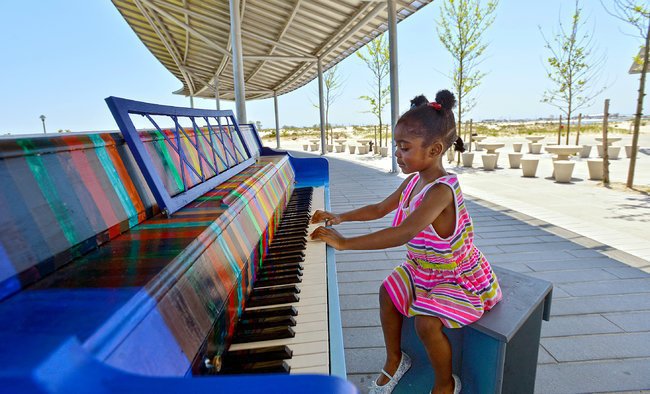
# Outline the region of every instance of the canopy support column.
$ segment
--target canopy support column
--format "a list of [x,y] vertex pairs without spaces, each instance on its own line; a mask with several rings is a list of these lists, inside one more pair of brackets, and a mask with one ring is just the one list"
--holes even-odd
[[322,63],[319,57],[317,62],[318,78],[319,103],[320,119],[321,143],[321,154],[325,155],[326,151],[325,128],[326,127],[325,122],[324,94],[324,91]]
[[190,108],[194,108],[194,99],[193,95],[191,95],[189,96],[190,100]]
[[274,91],[274,96],[273,94],[274,100],[275,124],[276,136],[276,148],[280,150],[280,135],[279,118],[278,103],[277,96],[277,92]]
[[[399,116],[399,93],[398,70],[397,30],[397,18],[395,0],[387,0],[388,8],[388,22],[389,44],[390,71],[390,90],[391,112],[391,133],[393,133]],[[397,172],[397,164],[395,154],[396,147],[394,138],[391,138],[391,152],[392,160],[391,172]]]
[[240,0],[229,0],[232,49],[232,56],[234,83],[234,88],[236,105],[237,121],[241,124],[247,123],[245,96],[244,71],[243,66],[243,57],[241,35]]
[[214,80],[215,93],[216,109],[219,110],[220,110],[220,101],[219,84],[218,75],[215,75]]

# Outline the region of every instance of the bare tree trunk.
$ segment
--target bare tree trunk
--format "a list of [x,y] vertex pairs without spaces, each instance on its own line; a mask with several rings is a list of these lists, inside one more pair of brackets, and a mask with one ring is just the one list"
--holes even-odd
[[376,147],[377,145],[377,126],[373,126],[374,132],[374,143]]
[[607,186],[610,182],[609,175],[609,166],[608,143],[607,137],[608,127],[608,119],[609,99],[606,99],[604,106],[603,129],[603,136],[602,140],[603,148],[603,184]]
[[570,112],[569,110],[569,114],[567,117],[567,125],[566,134],[565,145],[569,145],[570,124],[571,120]]
[[630,157],[630,161],[627,180],[626,187],[631,188],[633,187],[634,176],[638,145],[640,123],[642,115],[643,107],[645,80],[648,69],[650,46],[650,22],[646,34],[644,61],[641,72],[638,98],[637,103],[637,108],[634,123],[634,132],[632,142],[632,151]]
[[560,115],[559,120],[558,132],[557,141],[557,145],[560,145],[561,141],[561,137],[562,123],[562,115]]
[[472,147],[471,146],[472,142],[473,124],[471,119],[470,121],[469,138],[468,140],[469,148],[468,152],[471,152]]
[[582,114],[580,113],[578,117],[578,121],[576,137],[575,144],[578,145],[579,145],[579,139],[580,135],[581,123]]

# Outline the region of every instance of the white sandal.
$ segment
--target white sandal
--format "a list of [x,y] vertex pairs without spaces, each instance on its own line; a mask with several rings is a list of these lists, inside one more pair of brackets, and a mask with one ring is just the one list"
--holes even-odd
[[386,371],[382,369],[381,373],[388,377],[389,381],[384,385],[380,386],[377,384],[377,380],[372,381],[371,385],[369,387],[369,394],[387,394],[391,393],[401,378],[408,370],[411,366],[411,359],[406,353],[402,352],[402,357],[399,365],[394,375],[393,376],[389,375]]

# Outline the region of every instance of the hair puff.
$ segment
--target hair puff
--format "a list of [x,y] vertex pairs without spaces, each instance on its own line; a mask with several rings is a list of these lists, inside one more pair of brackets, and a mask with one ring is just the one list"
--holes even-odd
[[436,93],[435,101],[441,105],[442,109],[449,110],[453,109],[456,103],[456,99],[453,93],[448,90],[441,90]]

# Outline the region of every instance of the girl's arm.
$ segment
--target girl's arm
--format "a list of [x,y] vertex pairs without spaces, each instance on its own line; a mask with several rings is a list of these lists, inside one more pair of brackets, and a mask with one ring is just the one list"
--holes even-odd
[[435,185],[426,192],[421,204],[397,227],[391,227],[366,235],[348,238],[344,237],[334,229],[323,227],[318,228],[310,235],[314,239],[320,239],[339,250],[360,250],[383,249],[403,245],[412,239],[435,220],[446,207],[453,202],[454,195],[450,188],[444,185]]
[[325,222],[326,225],[335,225],[347,221],[367,221],[381,218],[397,208],[401,194],[412,178],[412,176],[408,176],[394,192],[381,202],[369,205],[340,214],[335,214],[330,212],[318,210],[314,213],[311,222],[314,223]]

